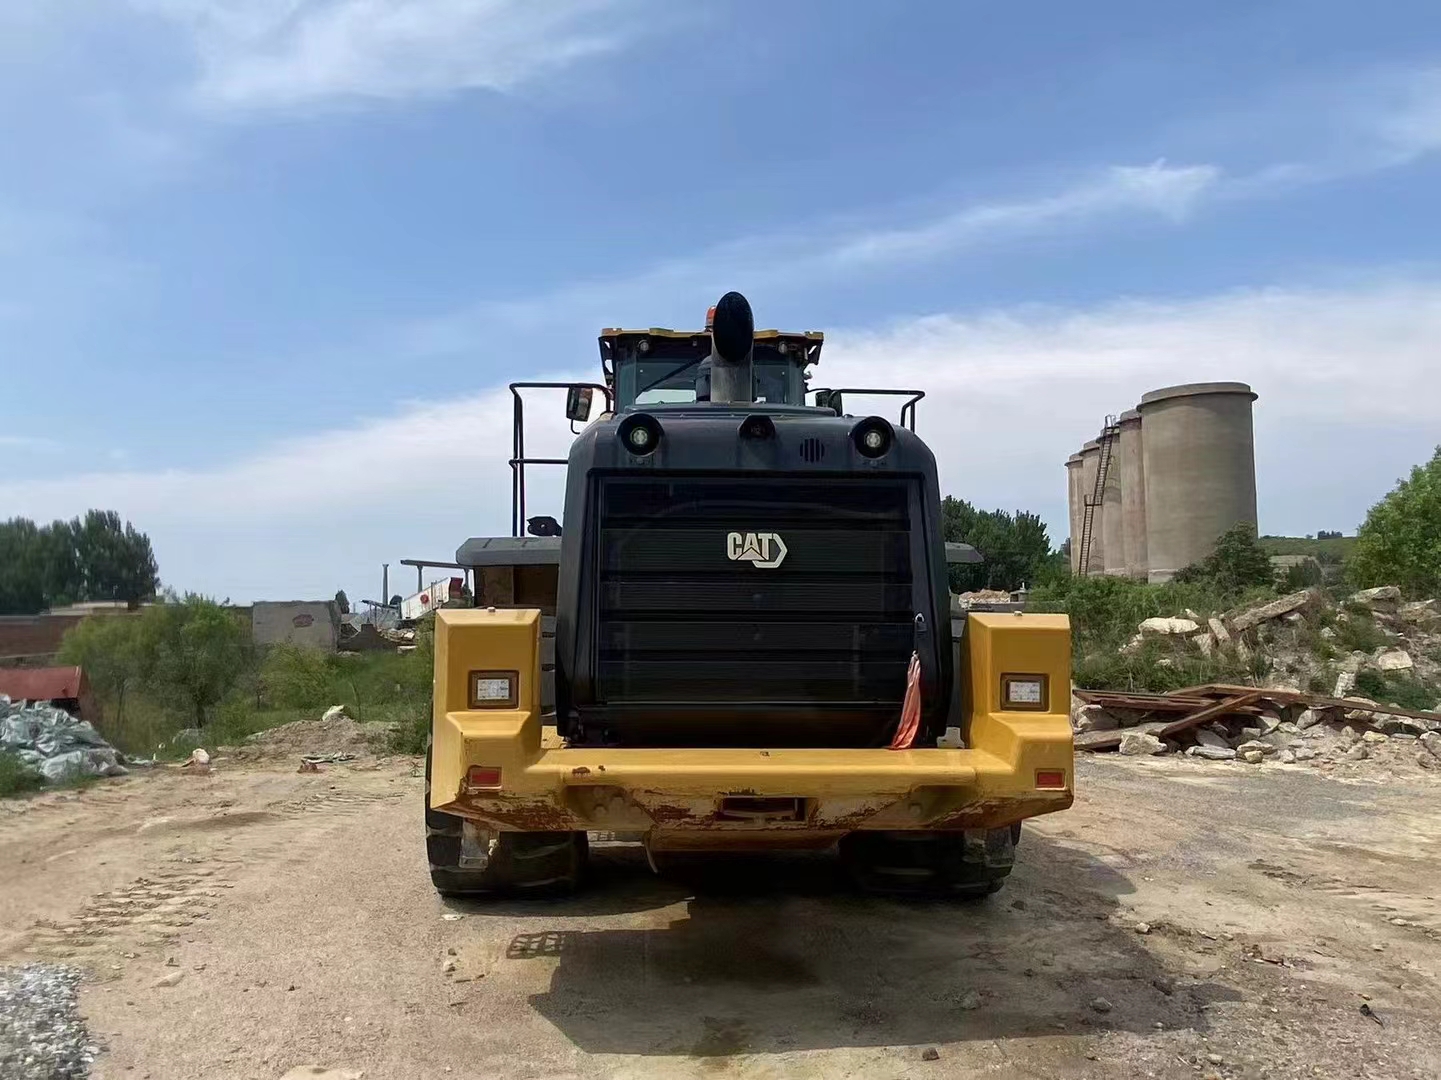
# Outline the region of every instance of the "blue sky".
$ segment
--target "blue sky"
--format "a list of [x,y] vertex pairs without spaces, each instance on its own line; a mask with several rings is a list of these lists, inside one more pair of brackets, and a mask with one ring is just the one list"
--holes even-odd
[[[983,505],[1037,509],[1064,538],[1064,457],[1100,424],[1152,387],[1200,378],[1242,379],[1255,385],[1261,529],[1277,533],[1354,527],[1377,497],[1440,440],[1441,15],[1431,3],[897,3],[805,0],[11,0],[0,8],[0,464],[0,514],[50,518],[111,506],[151,534],[167,583],[239,599],[378,593],[381,561],[450,555],[465,536],[507,531],[508,379],[592,374],[601,325],[694,325],[721,290],[746,290],[762,324],[827,330],[824,382],[908,383],[930,390],[919,424],[939,453],[945,489]],[[564,448],[555,404],[537,402],[537,436]],[[555,480],[539,481],[532,505],[554,500]]]

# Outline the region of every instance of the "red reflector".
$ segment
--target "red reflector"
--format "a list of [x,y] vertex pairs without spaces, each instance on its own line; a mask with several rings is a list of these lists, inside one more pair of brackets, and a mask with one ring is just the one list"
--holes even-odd
[[1035,786],[1039,789],[1059,789],[1064,790],[1066,786],[1066,775],[1064,771],[1058,770],[1037,770],[1035,776]]
[[501,767],[471,766],[467,772],[466,783],[469,788],[499,788],[501,784]]

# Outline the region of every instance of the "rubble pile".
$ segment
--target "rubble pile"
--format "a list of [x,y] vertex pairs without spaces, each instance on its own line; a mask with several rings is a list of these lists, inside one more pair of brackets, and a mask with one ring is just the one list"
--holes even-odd
[[[1141,756],[1181,753],[1197,758],[1253,764],[1309,762],[1322,769],[1375,757],[1441,772],[1441,690],[1427,709],[1415,709],[1380,703],[1356,693],[1357,678],[1368,672],[1370,681],[1400,676],[1422,696],[1441,683],[1441,604],[1434,600],[1402,604],[1399,589],[1384,587],[1356,592],[1340,610],[1333,610],[1320,590],[1310,589],[1208,619],[1187,611],[1185,617],[1144,619],[1126,651],[1158,635],[1187,642],[1207,657],[1219,649],[1233,649],[1244,658],[1263,653],[1272,673],[1262,686],[1210,684],[1162,694],[1075,690],[1071,718],[1078,749]],[[1328,644],[1345,639],[1344,626],[1350,619],[1367,620],[1374,648],[1343,653]]]
[[61,709],[46,704],[11,701],[8,696],[0,694],[0,749],[11,752],[24,764],[32,768],[52,783],[78,777],[126,775],[121,755],[104,740],[90,723],[77,719]]

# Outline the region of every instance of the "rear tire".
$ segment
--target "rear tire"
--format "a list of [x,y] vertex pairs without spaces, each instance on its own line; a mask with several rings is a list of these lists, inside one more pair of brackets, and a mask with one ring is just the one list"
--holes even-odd
[[588,857],[586,832],[523,832],[505,831],[497,833],[488,864],[482,869],[460,866],[463,818],[430,808],[431,751],[428,744],[425,765],[425,820],[427,857],[433,886],[442,896],[470,896],[500,894],[549,895],[573,892],[578,886]]
[[854,883],[864,891],[893,896],[942,896],[965,900],[980,900],[999,891],[1010,873],[1020,825],[996,829],[961,832],[900,831],[892,832],[855,831],[840,842],[841,857]]

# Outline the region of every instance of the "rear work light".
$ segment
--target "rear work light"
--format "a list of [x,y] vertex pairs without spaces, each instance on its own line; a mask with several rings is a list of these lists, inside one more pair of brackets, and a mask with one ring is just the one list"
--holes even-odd
[[470,789],[500,789],[501,784],[502,771],[500,767],[492,766],[477,766],[469,767],[466,776],[466,787]]
[[1035,774],[1035,785],[1037,789],[1062,790],[1066,789],[1066,773],[1062,770],[1037,770]]

